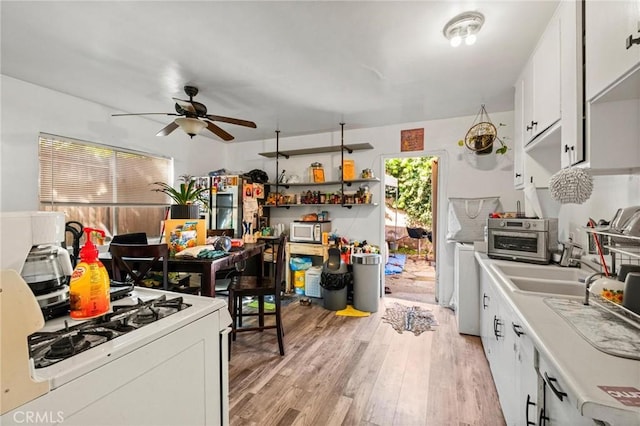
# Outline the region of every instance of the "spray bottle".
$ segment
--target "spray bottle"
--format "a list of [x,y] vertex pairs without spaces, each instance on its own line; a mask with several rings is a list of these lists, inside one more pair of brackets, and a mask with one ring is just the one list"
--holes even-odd
[[94,231],[104,237],[105,235],[104,231],[85,227],[86,241],[79,254],[80,261],[75,268],[71,277],[70,286],[70,316],[74,319],[87,319],[99,316],[107,313],[110,309],[110,279],[105,267],[98,259],[98,250],[91,240],[91,235]]

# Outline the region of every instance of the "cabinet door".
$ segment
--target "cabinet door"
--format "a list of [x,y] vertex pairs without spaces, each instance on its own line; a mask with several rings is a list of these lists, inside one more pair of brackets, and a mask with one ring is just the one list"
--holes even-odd
[[494,313],[493,306],[493,293],[491,285],[491,279],[487,272],[482,268],[480,268],[480,305],[479,309],[480,313],[480,333],[484,351],[488,361],[491,364],[494,343],[493,320]]
[[640,61],[640,45],[636,44],[627,49],[626,45],[629,36],[640,37],[639,27],[640,17],[640,0],[621,0],[619,1],[587,1],[585,7],[586,16],[585,23],[585,36],[586,52],[585,56],[586,70],[586,92],[588,101],[593,98],[637,65]]
[[569,425],[573,426],[592,425],[594,424],[593,420],[582,416],[577,407],[576,397],[569,392],[567,384],[559,373],[544,357],[540,356],[539,363],[539,372],[541,380],[543,380],[543,414],[545,418],[543,424],[546,426],[560,426]]
[[516,419],[518,425],[536,425],[538,421],[539,404],[538,401],[538,375],[535,369],[535,348],[529,336],[529,332],[521,323],[518,317],[512,319],[511,326],[509,331],[515,336],[515,354],[516,372],[515,376],[516,394],[518,398]]
[[514,119],[514,185],[516,189],[521,189],[524,185],[525,164],[524,143],[524,107],[523,103],[524,79],[519,79],[515,85]]
[[558,16],[554,15],[543,35],[533,56],[533,84],[534,94],[533,99],[534,137],[548,128],[560,119],[560,83],[561,79],[560,60],[560,20]]

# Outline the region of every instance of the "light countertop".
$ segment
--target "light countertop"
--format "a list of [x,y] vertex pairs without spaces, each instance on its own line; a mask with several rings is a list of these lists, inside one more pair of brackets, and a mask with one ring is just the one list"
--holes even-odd
[[577,408],[585,417],[594,418],[620,425],[640,425],[640,406],[624,405],[597,386],[610,386],[634,388],[638,391],[638,399],[640,404],[640,361],[610,355],[597,349],[575,331],[571,324],[553,310],[544,301],[545,297],[581,299],[577,297],[565,296],[541,296],[510,291],[502,276],[494,271],[490,266],[494,261],[482,253],[475,253],[481,267],[486,270],[497,284],[497,288],[512,305],[521,318],[524,326],[530,330],[530,336],[539,353],[551,363],[559,371],[572,394],[576,396]]

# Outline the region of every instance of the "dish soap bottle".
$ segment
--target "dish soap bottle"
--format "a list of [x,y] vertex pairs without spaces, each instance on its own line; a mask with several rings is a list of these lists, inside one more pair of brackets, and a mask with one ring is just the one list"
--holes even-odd
[[73,271],[70,282],[70,316],[74,319],[87,319],[100,316],[106,313],[110,310],[110,279],[105,267],[98,259],[98,250],[91,240],[91,236],[93,232],[99,233],[103,238],[105,235],[104,231],[85,227],[86,241],[79,254],[80,261]]

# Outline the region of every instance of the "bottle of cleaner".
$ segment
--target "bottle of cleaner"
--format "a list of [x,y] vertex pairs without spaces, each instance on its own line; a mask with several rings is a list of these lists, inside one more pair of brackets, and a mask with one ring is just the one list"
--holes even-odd
[[98,250],[91,240],[92,233],[97,233],[104,237],[105,235],[104,231],[85,227],[86,241],[79,254],[80,261],[75,268],[72,274],[70,282],[70,316],[74,319],[87,319],[99,316],[107,313],[110,309],[110,279],[105,267],[98,259]]

